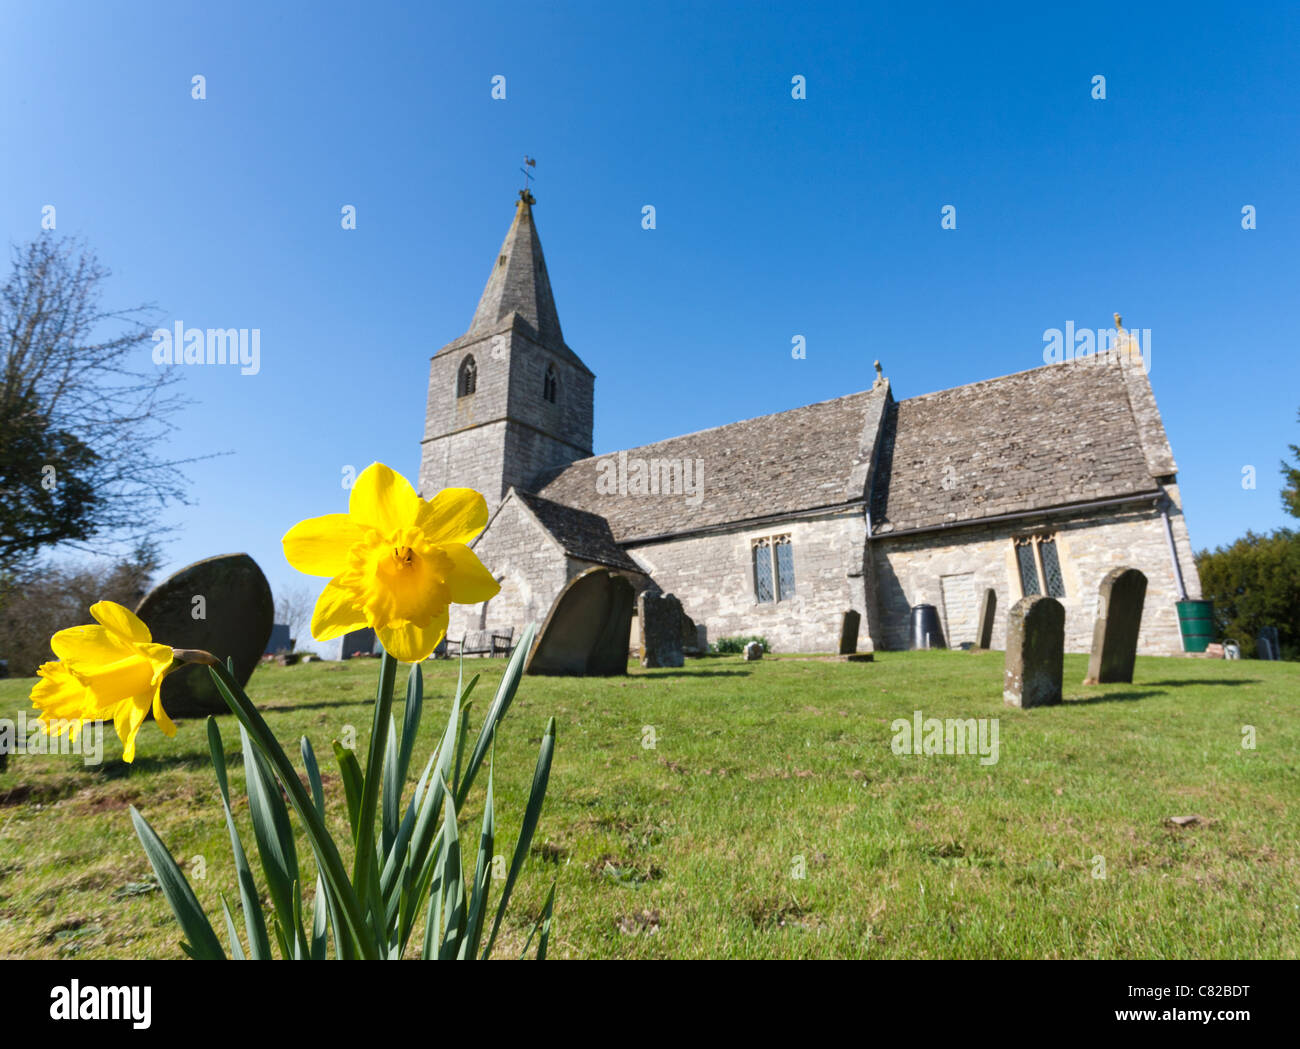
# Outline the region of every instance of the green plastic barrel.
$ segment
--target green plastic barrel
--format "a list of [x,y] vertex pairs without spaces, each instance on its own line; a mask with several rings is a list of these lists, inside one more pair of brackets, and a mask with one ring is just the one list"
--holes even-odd
[[1185,652],[1203,653],[1216,635],[1213,617],[1213,602],[1208,600],[1189,600],[1177,601],[1179,625]]

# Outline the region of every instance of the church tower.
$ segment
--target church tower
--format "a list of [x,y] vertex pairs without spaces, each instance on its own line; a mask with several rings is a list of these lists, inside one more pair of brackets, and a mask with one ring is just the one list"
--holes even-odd
[[592,454],[594,375],[564,341],[532,211],[534,196],[521,190],[514,217],[489,276],[467,333],[437,351],[431,362],[419,488],[426,499],[445,487],[471,487],[483,493],[492,512],[512,485],[531,492],[557,468]]

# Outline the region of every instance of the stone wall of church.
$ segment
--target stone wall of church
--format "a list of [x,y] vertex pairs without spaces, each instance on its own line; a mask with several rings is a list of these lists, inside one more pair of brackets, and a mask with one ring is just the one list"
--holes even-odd
[[[521,476],[530,470],[560,465],[591,455],[594,419],[594,378],[559,354],[551,352],[519,333],[512,333],[509,402],[509,416],[549,435],[564,450],[558,460],[552,452],[550,460],[516,466],[508,460],[520,476],[509,479],[509,483],[529,487],[532,478]],[[546,370],[548,365],[554,368],[557,379],[556,401],[550,402],[544,396]]]
[[483,604],[451,606],[448,636],[457,639],[465,632],[487,628],[514,627],[517,640],[524,625],[532,621],[543,622],[554,600],[569,578],[567,560],[560,546],[536,521],[525,507],[515,499],[507,499],[473,548],[479,558],[501,584],[500,594]]
[[[865,522],[861,509],[847,513],[825,514],[804,519],[632,547],[627,550],[665,592],[674,593],[697,625],[705,625],[710,642],[722,637],[755,634],[765,636],[776,652],[836,652],[842,613],[853,607],[863,612],[862,579]],[[795,577],[795,595],[778,601],[756,601],[752,550],[755,540],[790,535]]]
[[[910,642],[910,607],[924,602],[936,606],[949,646],[974,639],[974,623],[968,605],[991,586],[998,595],[993,647],[1004,648],[1007,610],[1022,596],[1014,544],[1016,536],[1053,533],[1065,585],[1066,651],[1083,652],[1090,650],[1100,582],[1107,572],[1118,566],[1136,567],[1149,578],[1139,643],[1140,654],[1175,655],[1183,651],[1176,613],[1177,587],[1160,513],[1147,505],[1066,519],[1030,520],[873,541],[871,545],[879,626],[875,644],[882,649],[906,649]],[[1172,502],[1170,518],[1188,596],[1199,599],[1201,591],[1176,485],[1166,486]]]
[[483,494],[491,512],[499,505],[505,491],[502,485],[502,469],[507,443],[507,425],[503,420],[445,434],[423,444],[418,488],[421,495],[429,499],[445,487],[469,487]]
[[[431,361],[419,487],[427,498],[446,486],[472,487],[483,493],[491,509],[495,509],[511,485],[533,491],[550,471],[590,454],[592,437],[594,381],[590,375],[557,354],[550,353],[519,332],[508,329],[433,357]],[[458,378],[467,358],[473,357],[476,370],[475,393],[458,397]],[[554,404],[543,397],[546,365],[554,366],[559,383]]]

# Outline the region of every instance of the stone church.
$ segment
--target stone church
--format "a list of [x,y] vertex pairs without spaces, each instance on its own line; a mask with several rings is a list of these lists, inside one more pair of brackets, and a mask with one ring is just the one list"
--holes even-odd
[[864,628],[859,648],[908,648],[912,605],[934,605],[948,647],[975,641],[979,598],[988,587],[998,595],[993,647],[1003,646],[1007,610],[1023,595],[1051,594],[1066,608],[1066,650],[1089,650],[1100,580],[1118,564],[1139,568],[1149,581],[1138,651],[1171,655],[1182,651],[1175,601],[1201,595],[1170,447],[1141,358],[1118,350],[899,400],[878,367],[872,387],[830,400],[598,456],[593,455],[594,374],[564,339],[533,214],[534,197],[524,190],[467,332],[437,351],[431,362],[419,487],[426,498],[446,486],[471,486],[486,495],[491,518],[474,549],[501,582],[501,593],[483,606],[453,606],[449,636],[541,622],[568,580],[596,565],[626,574],[636,586],[674,594],[708,637],[763,634],[777,652],[834,652],[844,611],[859,610]]

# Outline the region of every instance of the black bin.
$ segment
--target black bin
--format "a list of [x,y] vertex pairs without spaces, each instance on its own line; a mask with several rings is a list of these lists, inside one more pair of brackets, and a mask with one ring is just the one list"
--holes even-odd
[[946,648],[937,610],[935,606],[928,604],[919,604],[911,608],[911,650],[931,648]]

